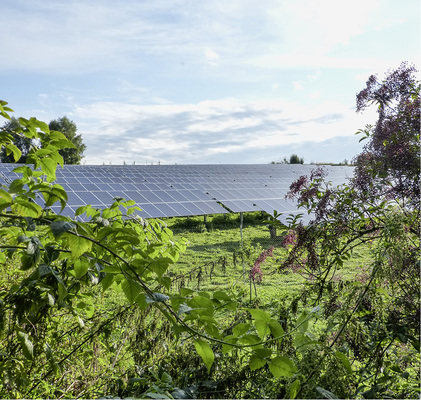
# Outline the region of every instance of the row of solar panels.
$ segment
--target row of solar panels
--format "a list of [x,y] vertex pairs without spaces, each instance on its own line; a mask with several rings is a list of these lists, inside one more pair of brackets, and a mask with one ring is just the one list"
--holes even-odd
[[[63,186],[68,195],[68,205],[62,214],[73,216],[76,208],[90,203],[93,207],[102,208],[108,207],[116,197],[134,200],[141,209],[140,216],[147,218],[154,218],[216,214],[231,212],[264,211],[272,215],[274,210],[288,214],[298,212],[296,203],[285,198],[291,183],[302,175],[310,175],[315,166],[279,164],[256,165],[170,165],[141,166],[129,165],[115,166],[67,165],[57,170],[57,183]],[[351,167],[327,166],[328,178],[335,185],[344,184],[354,171]],[[12,170],[17,165],[9,164],[0,164],[0,177],[7,183],[18,177]],[[59,206],[52,206],[53,212],[60,212]],[[308,220],[308,215],[304,220]]]

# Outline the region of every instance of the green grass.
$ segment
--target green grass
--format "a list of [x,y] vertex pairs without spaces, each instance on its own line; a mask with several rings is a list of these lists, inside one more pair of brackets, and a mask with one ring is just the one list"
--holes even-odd
[[[308,281],[306,274],[301,271],[295,272],[290,269],[283,271],[277,270],[287,255],[287,251],[281,246],[282,242],[279,230],[276,238],[270,237],[267,221],[260,212],[244,213],[242,233],[241,237],[239,214],[208,216],[205,222],[203,217],[180,218],[171,218],[163,220],[173,232],[176,240],[184,237],[188,242],[187,248],[171,271],[173,278],[177,277],[176,282],[191,288],[203,290],[228,289],[232,287],[243,288],[249,291],[248,273],[261,251],[274,246],[274,258],[268,257],[262,267],[264,275],[261,283],[256,285],[257,294],[264,303],[299,292]],[[368,246],[354,253],[352,258],[346,262],[342,268],[336,271],[334,280],[353,281],[356,277],[363,278],[370,259],[370,250]]]

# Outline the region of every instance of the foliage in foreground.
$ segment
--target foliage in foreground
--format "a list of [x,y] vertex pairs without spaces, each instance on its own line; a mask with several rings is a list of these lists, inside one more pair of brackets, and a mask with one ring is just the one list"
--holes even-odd
[[[239,290],[198,291],[185,287],[173,293],[170,269],[186,246],[184,242],[175,242],[171,232],[162,221],[137,219],[134,202],[118,199],[106,210],[96,210],[89,206],[78,209],[85,222],[49,213],[48,207],[57,202],[65,207],[67,196],[61,185],[54,184],[56,167],[64,164],[59,149],[73,145],[62,135],[36,119],[20,119],[21,128],[13,134],[39,141],[40,148],[32,147],[27,154],[27,164],[15,168],[22,177],[1,187],[0,261],[2,266],[0,304],[1,309],[0,332],[0,395],[5,398],[131,396],[155,398],[219,398],[223,397],[286,398],[416,398],[419,391],[419,243],[419,192],[414,191],[415,163],[404,177],[395,171],[399,164],[390,164],[386,171],[380,167],[383,154],[381,146],[375,151],[370,147],[394,121],[406,131],[404,148],[412,153],[419,125],[419,88],[405,66],[402,71],[370,91],[370,101],[387,91],[387,100],[380,109],[380,121],[385,115],[384,107],[395,99],[403,106],[388,115],[388,122],[366,130],[370,163],[364,165],[357,161],[358,172],[352,184],[335,190],[327,183],[322,169],[315,170],[311,177],[301,177],[291,185],[290,195],[296,197],[303,207],[314,214],[314,222],[305,227],[293,221],[286,227],[273,220],[288,242],[288,256],[279,269],[298,267],[310,278],[308,287],[290,299],[277,299],[268,305],[250,300]],[[372,242],[372,263],[365,275],[347,283],[335,280],[336,270],[350,258],[355,250]],[[19,160],[21,151],[13,144],[14,136],[6,132],[0,139],[6,153]],[[271,253],[265,250],[252,265],[249,276],[250,284],[260,277],[259,266]],[[1,101],[0,114],[8,120],[11,110]],[[392,136],[382,144],[387,149],[395,144]],[[379,201],[378,190],[388,193],[384,201]]]

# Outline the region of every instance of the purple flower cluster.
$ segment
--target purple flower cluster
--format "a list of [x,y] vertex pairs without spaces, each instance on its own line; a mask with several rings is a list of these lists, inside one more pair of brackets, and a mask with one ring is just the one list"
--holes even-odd
[[253,266],[250,270],[249,275],[249,279],[254,281],[255,282],[261,282],[263,277],[263,272],[260,265],[265,262],[267,257],[273,257],[273,247],[263,251],[256,260]]
[[282,244],[283,247],[287,247],[289,245],[294,245],[296,242],[296,236],[294,232],[295,231],[289,231],[289,233],[285,235],[283,239]]

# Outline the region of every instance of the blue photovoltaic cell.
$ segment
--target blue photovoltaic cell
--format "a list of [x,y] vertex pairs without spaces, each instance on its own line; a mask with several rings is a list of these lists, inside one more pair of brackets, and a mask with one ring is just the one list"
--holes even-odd
[[92,192],[88,192],[86,191],[84,192],[75,192],[82,200],[84,203],[85,204],[91,204],[92,206],[96,206],[101,205],[104,203],[96,197]]
[[[234,212],[242,212],[260,210],[272,214],[275,209],[279,212],[298,212],[296,202],[285,198],[291,184],[303,175],[309,177],[316,166],[310,165],[268,164],[266,165],[167,165],[145,166],[131,165],[113,166],[67,165],[57,170],[57,183],[61,184],[68,194],[69,201],[64,213],[68,215],[80,206],[88,203],[101,208],[112,204],[114,197],[132,199],[138,204],[142,204],[145,210],[138,214],[146,217],[183,216],[222,213],[227,212],[218,202],[223,204]],[[335,185],[346,183],[353,173],[353,168],[349,167],[326,166],[325,169],[328,173],[326,180],[330,181]],[[0,182],[9,183],[21,175],[11,172],[17,165],[7,164],[0,164]],[[43,206],[43,198],[37,198],[36,202]],[[302,218],[308,221],[312,217],[306,216]],[[54,206],[54,211],[60,210]]]
[[127,200],[133,200],[137,203],[147,203],[148,201],[148,199],[140,193],[136,191],[127,191],[123,192],[124,196],[126,199]]
[[106,205],[107,207],[111,205],[113,201],[113,196],[107,192],[100,192],[96,191],[92,193],[102,202],[100,203],[102,203]]

